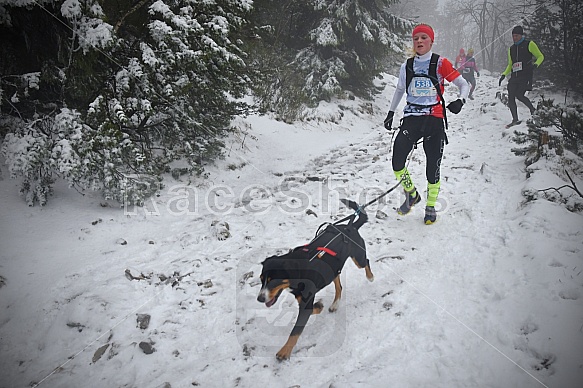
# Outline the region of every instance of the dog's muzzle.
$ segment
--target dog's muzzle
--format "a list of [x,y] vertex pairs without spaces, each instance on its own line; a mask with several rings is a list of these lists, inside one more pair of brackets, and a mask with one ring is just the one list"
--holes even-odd
[[259,295],[257,297],[257,301],[261,303],[265,303],[266,301],[266,296],[267,290],[262,288],[260,291]]
[[270,290],[267,288],[263,288],[260,292],[257,298],[257,301],[261,303],[265,303],[266,307],[270,307],[275,304],[283,290],[280,289],[275,296],[273,296],[270,300]]

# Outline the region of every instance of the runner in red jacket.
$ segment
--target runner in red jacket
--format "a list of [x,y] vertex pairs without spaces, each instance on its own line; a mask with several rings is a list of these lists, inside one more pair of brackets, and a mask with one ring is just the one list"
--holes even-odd
[[[398,214],[407,214],[421,199],[405,165],[407,157],[419,139],[423,138],[423,148],[427,159],[426,170],[426,175],[428,182],[428,194],[424,220],[425,224],[433,224],[436,220],[436,212],[435,208],[440,186],[440,164],[446,137],[444,127],[444,113],[442,105],[443,84],[445,80],[451,82],[459,88],[460,93],[458,99],[446,107],[453,113],[459,113],[468,95],[469,85],[447,59],[433,54],[431,50],[434,40],[434,33],[432,28],[424,23],[414,28],[412,35],[415,55],[412,61],[408,60],[401,66],[398,83],[384,125],[386,129],[391,129],[394,113],[404,94],[407,93],[406,104],[400,130],[395,139],[393,150],[392,167],[397,178],[404,188],[406,197],[405,201],[398,210]],[[431,65],[432,61],[436,67],[437,80],[431,80]],[[407,84],[407,63],[412,63],[412,69],[408,69],[411,78]]]
[[455,60],[454,66],[457,70],[460,63],[462,63],[464,61],[466,56],[465,52],[466,51],[462,48],[461,47],[458,55]]

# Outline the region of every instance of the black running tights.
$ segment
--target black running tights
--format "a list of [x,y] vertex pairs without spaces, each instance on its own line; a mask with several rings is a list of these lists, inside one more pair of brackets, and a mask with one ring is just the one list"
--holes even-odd
[[426,176],[429,183],[434,184],[438,182],[440,178],[440,165],[443,153],[444,143],[444,126],[443,119],[433,116],[407,116],[403,120],[400,130],[396,137],[393,148],[392,166],[394,171],[401,171],[405,166],[406,160],[409,154],[419,139],[423,138],[423,147],[426,157]]
[[513,121],[518,121],[518,117],[516,99],[517,99],[527,106],[531,112],[535,110],[534,106],[531,102],[525,95],[528,86],[527,83],[520,82],[518,83],[508,83],[508,106],[511,112],[512,117]]

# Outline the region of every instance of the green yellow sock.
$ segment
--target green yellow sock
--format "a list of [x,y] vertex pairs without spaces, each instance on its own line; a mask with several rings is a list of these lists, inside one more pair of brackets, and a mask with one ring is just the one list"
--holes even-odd
[[436,203],[439,194],[440,188],[440,181],[436,181],[438,182],[432,184],[428,182],[428,187],[427,206],[434,207]]
[[397,171],[394,171],[396,177],[401,183],[405,191],[409,193],[414,197],[416,196],[416,190],[409,173],[406,167],[401,170]]

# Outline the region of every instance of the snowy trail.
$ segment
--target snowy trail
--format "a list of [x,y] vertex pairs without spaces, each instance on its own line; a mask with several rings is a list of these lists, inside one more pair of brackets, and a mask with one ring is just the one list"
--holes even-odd
[[[394,219],[394,208],[403,200],[402,195],[392,198],[384,210],[391,217],[382,221],[374,220],[363,231],[377,278],[372,295],[368,295],[366,284],[356,285],[361,293],[369,297],[364,305],[350,306],[363,310],[362,324],[353,324],[357,327],[386,327],[385,341],[376,339],[359,344],[363,333],[356,334],[356,343],[346,344],[342,349],[351,349],[353,353],[339,359],[352,359],[368,352],[374,344],[383,350],[370,356],[370,364],[366,362],[366,379],[359,381],[354,369],[348,368],[348,386],[358,382],[381,386],[388,376],[398,375],[404,364],[413,370],[423,370],[423,375],[412,379],[410,374],[401,375],[403,380],[394,381],[396,386],[417,386],[432,385],[444,378],[441,371],[456,366],[462,370],[476,370],[480,374],[472,376],[477,386],[500,386],[503,382],[514,381],[518,386],[527,385],[532,378],[499,354],[499,350],[481,335],[500,325],[498,316],[489,317],[489,312],[480,307],[482,300],[496,298],[500,286],[496,280],[500,262],[513,256],[510,249],[512,222],[504,223],[505,215],[514,211],[520,199],[520,187],[502,187],[496,179],[505,182],[521,176],[521,161],[502,146],[497,154],[470,135],[464,136],[465,120],[461,120],[462,137],[458,131],[450,132],[451,144],[447,146],[446,154],[461,152],[468,157],[454,160],[464,162],[463,166],[444,164],[443,212],[436,228],[419,226],[423,215],[423,206],[418,206],[412,214]],[[354,148],[373,150],[358,157],[358,151],[342,150],[329,156],[325,165],[329,171],[322,171],[322,175],[331,174],[333,170],[344,170],[342,166],[352,162],[352,168],[343,174],[357,187],[365,187],[379,177],[379,168],[370,168],[373,159],[386,151],[384,134],[374,142]],[[425,185],[423,151],[417,150],[409,169],[420,188]],[[504,201],[500,208],[490,208],[492,199],[485,199],[487,206],[480,206],[480,198],[485,195],[505,199],[512,195],[514,200]],[[485,352],[496,361],[488,372],[482,365]],[[497,161],[495,174],[488,172],[490,159]],[[468,353],[457,353],[460,342],[465,344]],[[484,322],[481,327],[469,327],[465,322]],[[415,341],[415,337],[432,338],[431,342]],[[466,316],[468,311],[481,314],[479,318]],[[470,110],[466,117],[471,117],[476,108]],[[500,133],[494,132],[490,137],[500,137]],[[390,178],[390,172],[385,170],[384,175]],[[500,379],[487,382],[492,376]]]
[[[139,209],[128,217],[97,205],[70,220],[69,228],[42,236],[49,240],[63,233],[75,242],[67,255],[57,249],[58,242],[42,245],[56,250],[45,260],[57,260],[58,265],[44,278],[35,274],[39,289],[20,296],[16,287],[5,287],[0,318],[2,371],[0,386],[26,386],[43,381],[40,386],[223,387],[251,387],[259,382],[276,387],[524,387],[547,386],[574,387],[581,376],[581,276],[574,269],[583,251],[581,217],[551,202],[525,204],[521,191],[526,187],[523,160],[509,151],[515,146],[503,124],[509,112],[494,99],[495,88],[483,85],[459,116],[450,115],[449,141],[442,164],[443,182],[437,224],[428,226],[422,224],[424,200],[407,216],[396,216],[395,209],[404,198],[399,189],[368,209],[370,220],[361,230],[375,277],[373,284],[348,260],[342,274],[344,292],[339,311],[312,317],[289,362],[277,362],[274,355],[287,338],[298,310],[292,296],[283,296],[270,310],[256,301],[262,259],[310,241],[320,224],[335,221],[347,213],[337,199],[346,197],[364,203],[396,183],[390,167],[390,135],[382,128],[370,129],[370,122],[381,122],[387,103],[381,97],[375,107],[376,117],[352,109],[341,121],[346,128],[357,125],[361,135],[340,136],[326,128],[316,133],[303,151],[313,159],[306,165],[294,158],[293,147],[285,148],[285,138],[271,140],[270,133],[291,130],[283,124],[258,119],[255,137],[230,158],[243,163],[253,155],[256,164],[213,172],[208,181],[215,185],[228,185],[236,195],[215,190],[215,205],[226,205],[231,211],[211,212],[204,202],[210,197],[196,196],[196,211],[175,211],[193,205],[192,198],[166,206],[174,197],[168,192],[150,204],[151,215]],[[3,254],[2,274],[12,286],[11,279],[28,279],[9,258],[20,256],[16,245]],[[414,151],[409,168],[420,191],[425,191],[425,160],[421,149]],[[58,211],[25,209],[28,217],[50,223]],[[333,298],[333,286],[317,294],[327,309]],[[256,156],[262,141],[282,153]],[[140,329],[137,314],[150,314],[150,323]],[[559,211],[565,225],[548,225]],[[40,265],[34,261],[22,263],[26,272]],[[496,79],[482,75],[480,83],[495,85]],[[65,264],[75,256],[83,256],[72,266]],[[306,131],[295,129],[297,136],[308,136]],[[30,256],[36,245],[24,250]]]

